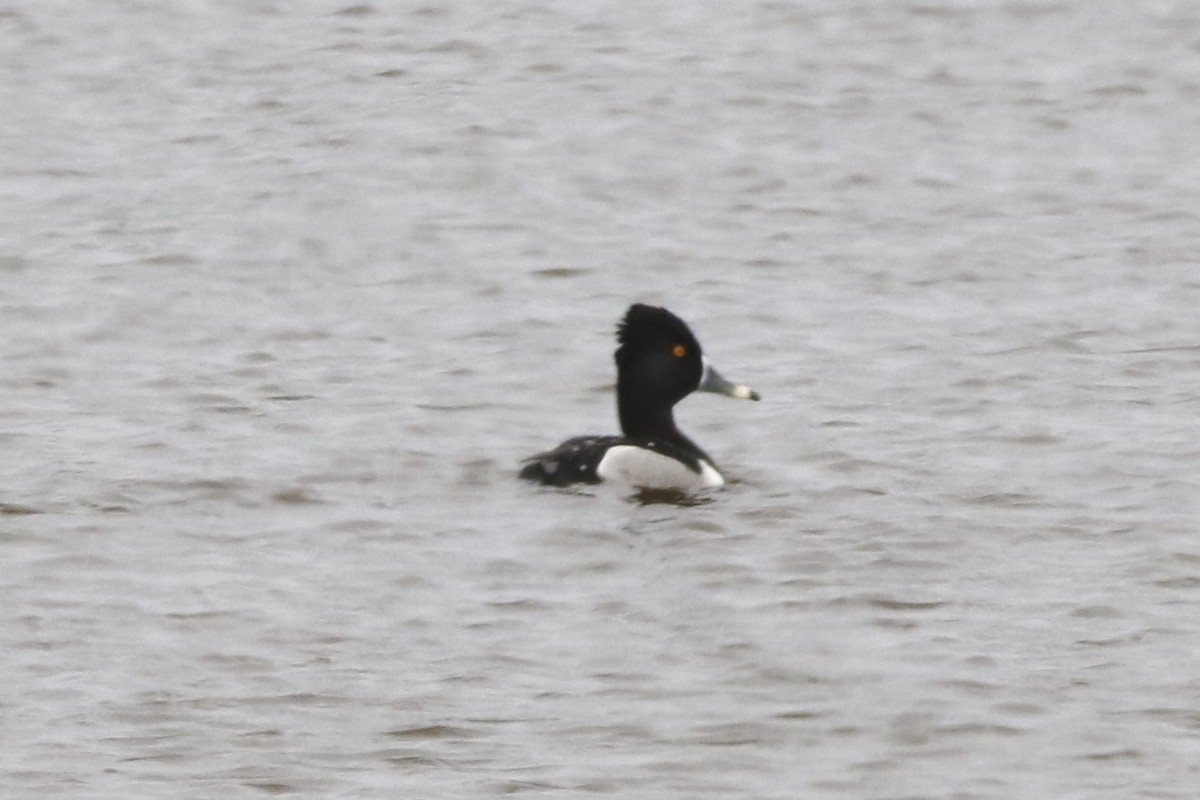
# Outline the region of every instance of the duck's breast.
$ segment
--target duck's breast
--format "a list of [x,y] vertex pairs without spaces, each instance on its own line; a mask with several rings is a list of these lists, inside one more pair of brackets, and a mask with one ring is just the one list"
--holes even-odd
[[678,459],[644,446],[620,444],[609,448],[597,467],[596,474],[602,481],[621,483],[648,489],[675,489],[688,490],[721,487],[725,480],[714,467],[702,458],[698,462],[698,469],[693,469]]

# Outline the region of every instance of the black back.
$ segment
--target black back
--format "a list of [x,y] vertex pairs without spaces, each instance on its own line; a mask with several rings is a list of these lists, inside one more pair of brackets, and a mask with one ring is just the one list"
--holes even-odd
[[563,486],[575,483],[597,483],[601,480],[597,474],[598,465],[611,446],[624,442],[623,436],[580,436],[567,440],[552,450],[535,454],[526,460],[519,474],[520,478],[554,486]]

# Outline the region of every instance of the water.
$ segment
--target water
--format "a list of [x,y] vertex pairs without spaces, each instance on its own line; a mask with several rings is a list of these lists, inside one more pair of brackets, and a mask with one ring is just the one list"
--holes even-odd
[[[1191,798],[1200,779],[1200,547],[1197,543],[1200,253],[1200,18],[1191,3],[815,3],[505,4],[194,3],[18,4],[0,13],[0,389],[1,795],[8,797],[485,797],[494,795],[800,798]],[[723,372],[762,391],[759,405],[698,396],[680,407],[681,425],[722,464],[734,483],[701,506],[639,505],[613,493],[546,493],[513,480],[520,458],[574,434],[613,432],[611,329],[631,301],[661,302],[685,317]]]

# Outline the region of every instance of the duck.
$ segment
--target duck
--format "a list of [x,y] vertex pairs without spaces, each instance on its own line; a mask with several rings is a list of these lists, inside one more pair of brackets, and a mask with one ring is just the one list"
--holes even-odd
[[522,462],[518,477],[543,485],[561,487],[577,484],[613,483],[640,490],[668,490],[686,492],[721,487],[727,482],[710,457],[675,426],[673,406],[695,391],[715,393],[739,399],[760,400],[759,392],[726,379],[704,355],[699,342],[686,323],[666,308],[637,303],[630,306],[615,330],[618,346],[614,354],[617,373],[616,398],[621,435],[590,435],[571,437],[553,449],[531,455]]

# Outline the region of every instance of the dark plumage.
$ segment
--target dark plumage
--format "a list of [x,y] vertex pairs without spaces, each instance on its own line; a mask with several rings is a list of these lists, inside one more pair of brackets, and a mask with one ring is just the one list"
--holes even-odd
[[617,404],[622,436],[583,436],[571,438],[553,449],[527,458],[519,474],[521,478],[554,486],[615,480],[643,488],[687,489],[718,486],[725,482],[705,452],[675,427],[672,407],[693,391],[704,390],[754,400],[760,399],[755,391],[726,381],[704,357],[699,343],[684,321],[664,308],[635,304],[629,308],[617,329],[618,347],[614,355],[617,368]]

